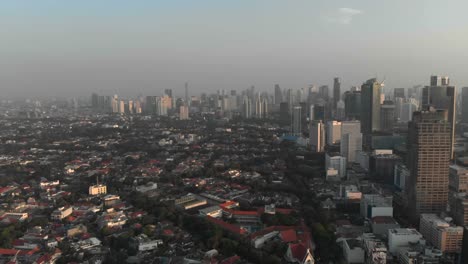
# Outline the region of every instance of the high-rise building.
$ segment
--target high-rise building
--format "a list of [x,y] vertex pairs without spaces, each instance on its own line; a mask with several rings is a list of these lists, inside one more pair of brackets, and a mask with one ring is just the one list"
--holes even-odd
[[165,95],[172,98],[173,96],[172,89],[165,89],[164,92]]
[[361,123],[358,121],[341,121],[341,126],[340,155],[346,158],[348,162],[356,162],[356,152],[362,150],[362,144]]
[[451,142],[451,158],[453,158],[453,149],[455,137],[455,133],[456,103],[456,91],[454,86],[449,86],[449,81],[448,77],[431,76],[431,86],[427,86],[423,88],[422,95],[422,109],[426,110],[432,107],[438,110],[448,110],[448,120],[452,127]]
[[468,191],[468,168],[464,166],[456,164],[450,165],[449,176],[449,198],[448,200],[450,213],[454,220],[456,224],[464,226],[468,225],[468,199],[467,195]]
[[328,121],[327,124],[326,130],[326,134],[327,144],[329,145],[333,145],[339,143],[341,139],[341,122],[335,121]]
[[394,131],[393,130],[395,118],[395,106],[392,101],[390,101],[386,100],[381,106],[381,111],[380,116],[381,114],[380,122],[381,120],[380,128],[381,126],[381,131],[390,132]]
[[381,93],[382,84],[378,82],[375,78],[366,81],[361,87],[361,99],[362,105],[361,112],[361,116],[362,134],[368,135],[375,131],[380,131]]
[[326,117],[325,114],[326,109],[324,104],[316,103],[318,104],[311,105],[310,108],[310,120],[325,120]]
[[91,100],[92,109],[93,108],[98,108],[99,104],[99,98],[98,94],[94,93],[92,93]]
[[302,107],[300,106],[294,106],[293,108],[291,122],[291,134],[295,136],[301,136],[302,134],[302,121],[301,123],[302,115]]
[[315,121],[311,121],[310,136],[310,141],[311,147],[313,152],[324,152],[325,142],[325,127],[324,123],[320,120],[313,120]]
[[322,99],[327,100],[328,100],[329,96],[329,89],[328,85],[323,85],[319,87],[319,95]]
[[346,115],[345,114],[345,104],[343,100],[339,100],[341,101],[338,101],[336,110],[335,115],[335,119],[340,120],[344,120]]
[[116,95],[114,95],[111,100],[111,103],[112,113],[118,113],[119,111],[119,106],[120,108],[119,103],[118,96]]
[[251,118],[252,116],[253,109],[252,108],[252,103],[251,99],[247,96],[244,96],[243,101],[243,106],[242,104],[243,109],[242,113],[244,118]]
[[337,103],[340,101],[341,93],[341,83],[340,78],[336,77],[334,78],[333,91],[333,107],[336,111],[337,107]]
[[416,103],[415,104],[415,99],[411,98],[405,101],[402,105],[400,120],[402,122],[406,122],[404,123],[411,121],[413,117],[413,113],[417,111],[418,109],[418,107]]
[[181,120],[185,120],[189,119],[189,109],[187,105],[181,105],[179,108],[179,119]]
[[256,118],[264,118],[267,116],[268,112],[268,103],[267,98],[259,96],[257,96],[255,103],[255,114]]
[[451,156],[451,125],[448,121],[448,112],[445,110],[436,110],[432,109],[428,111],[414,112],[413,119],[409,124],[409,131],[407,143],[408,147],[408,164],[411,175],[407,184],[406,183],[410,210],[413,214],[413,219],[417,219],[418,215],[422,213],[436,213],[444,211],[446,209],[448,197],[449,173],[449,164]]
[[405,88],[394,88],[394,99],[393,97],[394,101],[396,98],[406,98],[405,95]]
[[345,102],[344,100],[345,106],[345,113],[346,119],[351,120],[356,119],[354,120],[359,120],[361,119],[361,115],[362,109],[361,111],[362,106],[361,101],[361,91],[347,91],[344,96],[345,98]]
[[190,105],[190,101],[188,100],[190,100],[189,95],[188,86],[188,82],[186,82],[185,85],[185,102],[187,105],[188,106]]
[[468,124],[468,87],[463,87],[462,90],[462,96],[461,109],[462,113],[461,119],[462,123]]
[[274,90],[274,100],[276,101],[274,101],[276,105],[279,105],[282,101],[283,103],[283,98],[282,91],[279,85],[277,84],[276,83]]

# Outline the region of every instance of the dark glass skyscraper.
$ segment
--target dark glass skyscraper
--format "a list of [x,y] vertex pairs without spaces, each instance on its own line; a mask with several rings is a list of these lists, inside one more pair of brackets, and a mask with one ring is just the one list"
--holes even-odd
[[337,107],[337,103],[339,102],[341,94],[341,83],[340,78],[336,77],[334,78],[333,91],[333,108],[336,112]]
[[375,131],[380,131],[380,124],[381,102],[381,89],[382,85],[374,78],[365,82],[361,87],[361,99],[362,105],[361,112],[361,116],[362,134],[368,135]]

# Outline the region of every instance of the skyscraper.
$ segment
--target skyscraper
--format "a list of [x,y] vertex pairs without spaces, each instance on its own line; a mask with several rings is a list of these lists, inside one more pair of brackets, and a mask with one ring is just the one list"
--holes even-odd
[[381,125],[381,130],[387,132],[392,132],[393,130],[395,118],[395,106],[392,101],[386,100],[381,106],[381,117],[380,121],[381,121],[380,127]]
[[341,122],[335,121],[328,121],[326,125],[326,141],[328,145],[333,145],[339,143],[341,139]]
[[181,105],[179,108],[179,119],[181,120],[185,120],[189,119],[189,109],[187,105]]
[[462,90],[462,101],[461,105],[462,117],[462,123],[464,123],[468,124],[468,87],[463,87]]
[[164,92],[165,96],[166,94],[167,96],[172,98],[173,93],[172,95],[172,89],[165,89]]
[[311,122],[310,137],[310,141],[311,147],[313,152],[324,152],[325,142],[325,126],[322,120],[315,120]]
[[341,83],[340,78],[336,77],[334,78],[333,93],[333,109],[336,110],[337,108],[337,103],[339,102],[341,95]]
[[361,97],[362,103],[361,116],[362,134],[368,135],[375,131],[380,131],[380,113],[381,103],[380,105],[381,97],[381,92],[382,84],[378,82],[374,77],[365,82],[361,87]]
[[329,89],[328,85],[323,85],[319,87],[319,94],[320,98],[325,99],[323,100],[328,100],[329,96]]
[[407,186],[407,191],[410,210],[414,213],[412,218],[416,220],[421,213],[440,213],[446,209],[448,197],[449,177],[449,164],[451,156],[451,125],[448,119],[448,114],[447,110],[436,110],[431,107],[430,111],[422,111],[413,113],[413,120],[409,123],[408,148],[408,166],[410,171],[410,175]]
[[242,113],[244,118],[251,118],[252,116],[252,103],[251,99],[247,96],[244,96],[243,101],[243,106],[242,104],[243,109]]
[[256,118],[264,118],[267,116],[268,110],[268,103],[267,98],[261,96],[257,96],[257,97],[255,101],[255,114]]
[[356,162],[356,152],[362,150],[362,144],[361,123],[358,121],[345,121],[341,123],[341,132],[340,155],[346,158],[348,162]]
[[186,82],[185,85],[185,102],[188,107],[190,105],[189,98],[188,86],[188,82]]
[[346,119],[350,120],[357,119],[355,120],[360,120],[361,116],[361,110],[362,106],[361,101],[361,91],[349,91],[345,92],[345,99],[344,103],[345,107],[345,115]]
[[302,134],[302,126],[301,122],[302,114],[302,107],[300,106],[294,106],[293,108],[291,122],[291,134],[295,136],[301,136]]
[[454,86],[449,86],[449,78],[447,77],[431,76],[431,86],[427,86],[423,88],[422,95],[422,109],[427,110],[432,107],[438,110],[448,110],[448,122],[452,125],[451,133],[452,131],[451,140],[451,158],[453,158],[453,149],[455,137],[455,127],[456,109],[455,111],[456,103],[456,91]]
[[283,100],[282,91],[279,85],[277,84],[276,83],[274,90],[274,99],[275,105],[279,105],[279,104],[284,101]]
[[394,99],[399,98],[405,98],[405,88],[394,88]]

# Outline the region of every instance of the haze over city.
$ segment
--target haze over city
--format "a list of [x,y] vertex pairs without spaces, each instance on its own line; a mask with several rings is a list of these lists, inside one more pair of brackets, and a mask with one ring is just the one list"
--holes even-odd
[[182,95],[185,81],[189,81],[190,93],[211,92],[221,89],[245,89],[254,84],[259,91],[271,91],[277,82],[281,87],[296,89],[310,85],[331,85],[333,76],[341,76],[343,91],[373,76],[385,81],[386,87],[391,88],[427,84],[427,76],[433,74],[450,75],[451,83],[459,87],[468,85],[466,70],[468,66],[468,18],[465,13],[468,7],[468,1],[402,1],[323,1],[301,0],[293,1],[279,0],[257,1],[89,1],[1,1],[0,6],[1,40],[0,45],[0,97],[57,96],[88,96],[92,92],[130,96],[141,94],[161,95],[165,89],[174,89],[176,94]]

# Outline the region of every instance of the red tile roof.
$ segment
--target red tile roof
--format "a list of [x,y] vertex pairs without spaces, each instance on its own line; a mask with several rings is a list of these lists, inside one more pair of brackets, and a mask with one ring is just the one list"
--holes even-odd
[[230,224],[221,220],[214,218],[210,216],[207,216],[206,219],[214,224],[219,226],[227,231],[234,233],[234,234],[243,235],[247,233],[247,231],[239,226],[232,224]]
[[301,243],[296,243],[298,244],[290,244],[289,246],[291,251],[292,257],[301,262],[305,259],[305,256],[307,252],[307,248]]
[[280,232],[280,235],[282,239],[285,243],[293,242],[297,241],[298,237],[297,239],[296,231],[293,229],[288,229],[290,230],[285,230]]

